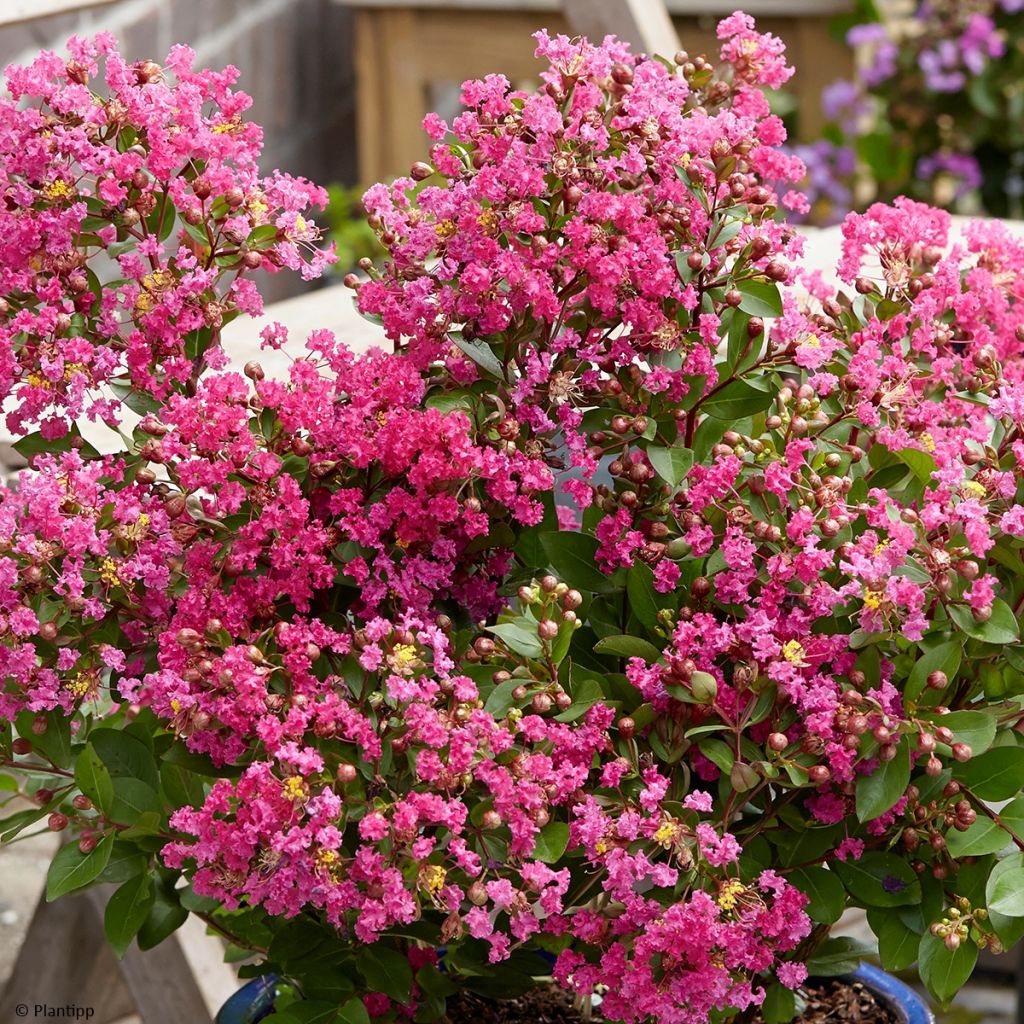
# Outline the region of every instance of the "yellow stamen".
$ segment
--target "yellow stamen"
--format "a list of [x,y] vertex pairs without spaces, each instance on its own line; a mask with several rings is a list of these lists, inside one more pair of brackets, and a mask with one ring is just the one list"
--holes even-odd
[[783,647],[782,653],[786,661],[794,664],[798,664],[802,662],[805,655],[805,650],[800,642],[794,639],[786,642]]

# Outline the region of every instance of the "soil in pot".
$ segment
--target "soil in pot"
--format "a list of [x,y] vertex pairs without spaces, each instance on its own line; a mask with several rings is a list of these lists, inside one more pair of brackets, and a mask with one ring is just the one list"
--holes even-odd
[[[859,982],[849,982],[836,978],[817,981],[807,985],[802,991],[806,1004],[803,1012],[795,1018],[792,1024],[840,1024],[845,1021],[857,1024],[899,1024],[900,1018],[877,999],[873,993]],[[759,1014],[752,1019],[752,1024],[763,1024],[763,1018]]]
[[[447,1017],[451,1024],[583,1024],[583,1018],[573,1006],[571,998],[565,991],[552,987],[540,987],[514,999],[492,1000],[464,992],[448,1000]],[[806,1007],[792,1024],[899,1024],[899,1018],[859,982],[848,982],[838,979],[826,979],[805,990]],[[751,1024],[763,1024],[763,1018],[759,1015],[749,1018]],[[596,1011],[591,1020],[595,1024],[601,1021],[600,1012]]]

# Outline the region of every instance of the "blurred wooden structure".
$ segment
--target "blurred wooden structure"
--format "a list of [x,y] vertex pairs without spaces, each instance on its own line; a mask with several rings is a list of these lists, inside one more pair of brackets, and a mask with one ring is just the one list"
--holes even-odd
[[[849,7],[847,0],[716,0],[556,0],[332,0],[352,11],[357,98],[357,142],[360,181],[367,183],[406,173],[413,162],[424,157],[428,146],[420,122],[447,89],[449,97],[464,80],[500,71],[516,84],[535,80],[538,68],[531,34],[541,28],[571,34],[594,33],[604,7],[612,30],[624,36],[616,8],[634,7],[652,23],[667,10],[683,47],[692,53],[717,53],[716,20],[739,7],[758,18],[758,27],[784,38],[797,72],[791,84],[801,108],[801,135],[817,138],[822,124],[819,98],[823,87],[852,70],[851,52],[829,34],[829,20]],[[676,45],[670,37],[657,51],[672,54]]]
[[0,26],[18,23],[34,19],[99,7],[111,2],[113,0],[0,0]]

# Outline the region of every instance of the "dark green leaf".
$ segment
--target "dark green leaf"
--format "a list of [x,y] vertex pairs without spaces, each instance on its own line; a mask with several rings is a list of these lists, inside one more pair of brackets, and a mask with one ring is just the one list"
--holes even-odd
[[362,1000],[355,998],[350,1000],[340,1007],[337,1018],[340,1024],[370,1024],[370,1020],[369,1015]]
[[105,813],[110,814],[114,793],[113,785],[109,772],[91,744],[87,744],[77,758],[75,768],[75,779],[83,794],[90,798],[95,806]]
[[853,900],[868,907],[894,907],[914,904],[921,899],[921,887],[917,876],[906,861],[893,854],[871,851],[859,858],[832,862],[830,866],[842,880]]
[[738,308],[742,311],[753,316],[764,317],[782,316],[783,310],[782,300],[777,285],[769,280],[746,280],[737,282],[736,286],[743,296]]
[[154,948],[168,937],[187,920],[188,913],[179,902],[165,891],[158,889],[147,917],[137,934],[137,942],[140,950],[144,951]]
[[458,332],[451,332],[449,337],[463,353],[488,374],[500,380],[505,380],[505,373],[501,362],[487,343],[480,339],[468,340]]
[[532,855],[533,859],[549,864],[555,863],[561,858],[565,851],[569,840],[569,826],[561,822],[550,822],[536,836],[534,849]]
[[896,804],[904,794],[909,783],[911,769],[909,743],[907,737],[903,737],[899,743],[896,756],[889,762],[880,762],[871,774],[858,776],[856,787],[856,807],[858,819],[863,822],[879,817]]
[[917,960],[920,937],[920,933],[913,930],[895,913],[890,910],[872,909],[867,912],[869,924],[878,938],[879,956],[883,967],[890,971],[906,970]]
[[605,574],[597,567],[596,556],[600,546],[595,538],[586,534],[566,531],[540,533],[541,545],[556,576],[570,587],[584,591],[605,593],[618,589],[616,579]]
[[978,956],[977,946],[972,941],[965,941],[954,951],[947,949],[943,939],[925,932],[920,941],[918,960],[918,970],[922,981],[934,997],[943,1005],[948,1005],[973,972]]
[[814,922],[821,924],[831,924],[838,920],[846,906],[846,894],[843,884],[833,872],[822,866],[812,866],[787,873],[787,879],[810,898],[805,910]]
[[950,606],[949,611],[951,617],[965,634],[973,638],[991,644],[1004,645],[1013,643],[1019,639],[1019,626],[1011,608],[1002,599],[996,598],[992,604],[992,615],[984,622],[977,622],[969,608],[961,605]]
[[159,786],[159,776],[156,763],[152,753],[144,743],[129,733],[111,728],[103,728],[92,731],[89,738],[97,754],[103,762],[112,778],[131,778],[141,781],[155,791]]
[[151,876],[147,874],[142,874],[125,882],[112,895],[107,905],[104,916],[104,927],[108,941],[118,959],[122,958],[136,934],[148,917],[155,898]]
[[655,446],[649,446],[646,453],[655,471],[662,480],[674,488],[678,486],[692,467],[694,459],[692,450],[685,448],[670,448]]
[[755,387],[745,379],[737,379],[711,394],[702,402],[700,409],[710,417],[719,420],[736,420],[760,412],[769,406],[773,399],[773,393]]
[[661,651],[648,641],[638,637],[624,634],[602,638],[594,647],[595,652],[601,654],[609,654],[627,658],[638,657],[650,662],[656,662],[661,656]]
[[857,968],[864,957],[873,955],[875,951],[874,947],[848,936],[839,936],[827,940],[806,963],[809,973],[815,977],[832,977],[849,973]]
[[1024,787],[1024,748],[1013,746],[1004,746],[991,749],[963,764],[954,764],[953,777],[971,790],[974,795],[984,800],[1007,800],[1016,797]]
[[487,631],[500,638],[510,650],[527,658],[536,658],[541,656],[543,649],[535,624],[530,627],[518,621],[487,627]]
[[905,691],[905,700],[915,701],[925,689],[928,676],[934,671],[943,671],[950,681],[953,681],[959,668],[963,651],[963,643],[957,639],[939,645],[926,652],[917,660],[910,674]]
[[369,991],[385,994],[400,1004],[405,1005],[410,1002],[413,978],[412,971],[406,956],[393,949],[377,944],[360,950],[357,957],[358,968],[364,979]]
[[86,854],[81,853],[76,842],[67,843],[59,849],[50,865],[47,876],[46,897],[48,903],[64,894],[83,887],[94,881],[103,870],[109,860],[114,841],[114,834],[108,834],[99,841],[93,850]]
[[775,980],[766,986],[766,992],[760,1015],[766,1024],[787,1024],[796,1016],[796,1005],[795,992]]

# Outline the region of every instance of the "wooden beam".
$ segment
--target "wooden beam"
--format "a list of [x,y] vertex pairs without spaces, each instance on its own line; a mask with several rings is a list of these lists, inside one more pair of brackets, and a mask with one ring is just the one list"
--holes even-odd
[[105,940],[103,911],[114,885],[92,888],[79,895],[67,895],[51,903],[41,898],[11,975],[0,997],[0,1021],[22,1020],[26,1015],[20,1008],[28,1007],[29,1015],[46,1016],[34,1008],[75,1006],[93,1010],[91,1024],[108,1024],[136,1012],[145,1024],[174,1024],[209,1021],[212,1016],[176,935],[169,937],[155,950],[143,953],[133,944],[119,963]]
[[563,0],[563,9],[575,32],[587,36],[593,41],[598,42],[608,33],[630,43],[636,52],[656,53],[670,56],[680,49],[679,39],[663,0]]
[[53,15],[86,10],[111,3],[114,0],[1,0],[0,5],[0,25],[6,25],[33,20]]
[[[562,9],[562,0],[331,0],[336,4],[346,7],[372,9],[404,7],[426,10],[558,11]],[[847,11],[852,7],[852,0],[745,0],[740,6],[748,13],[757,16],[785,16],[802,15],[825,16]],[[738,7],[738,0],[665,0],[670,15],[696,17],[708,14],[730,14]]]

